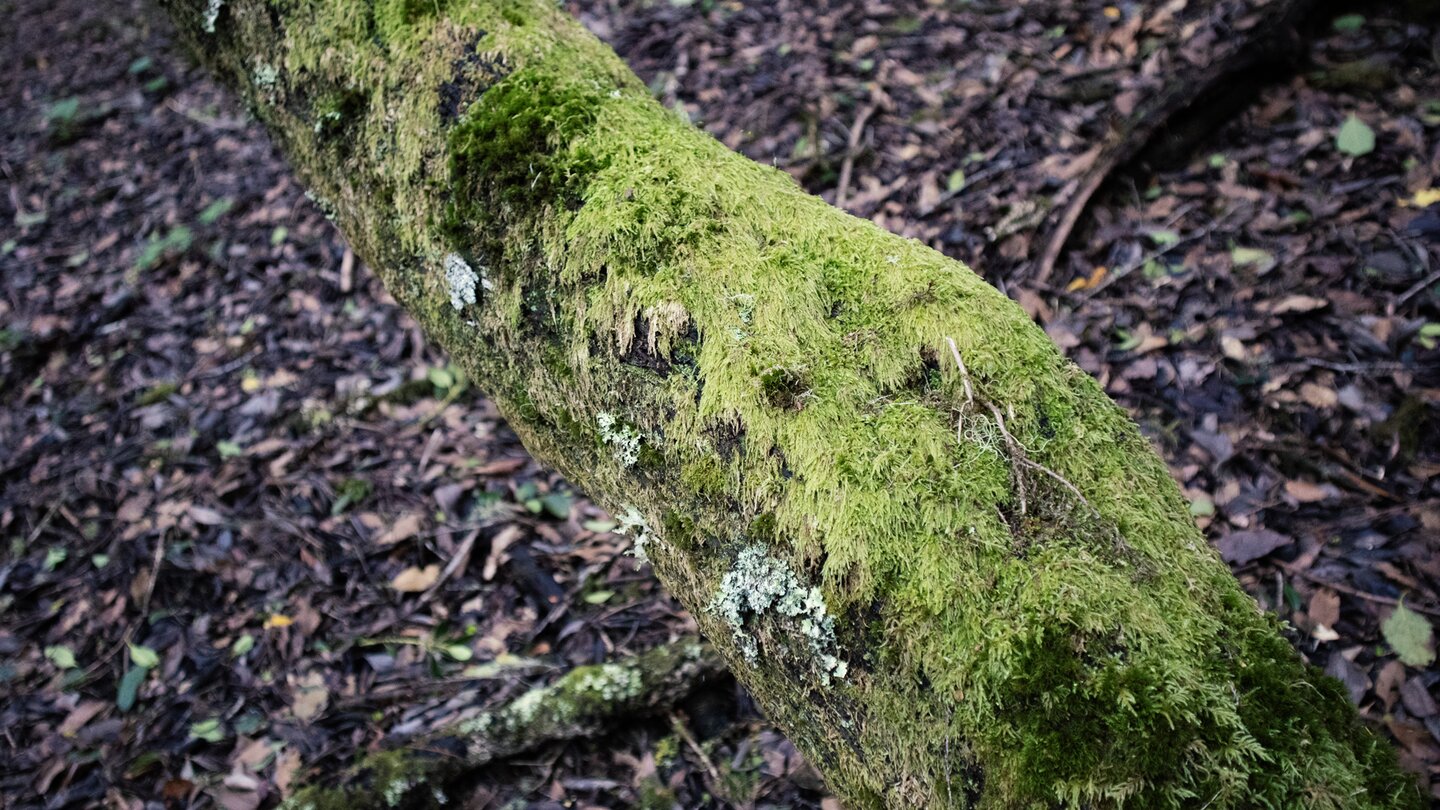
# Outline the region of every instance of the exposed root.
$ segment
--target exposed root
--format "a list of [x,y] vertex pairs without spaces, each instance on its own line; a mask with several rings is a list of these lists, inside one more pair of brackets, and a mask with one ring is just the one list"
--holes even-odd
[[[1073,483],[1054,470],[1031,459],[1028,450],[1006,427],[1005,417],[997,405],[991,402],[984,402],[985,406],[991,413],[997,428],[1004,440],[1012,463],[1013,491],[1018,501],[1018,513],[1021,517],[1027,514],[1026,484],[1023,477],[1019,472],[1020,468],[1030,469],[1048,476],[1063,486],[1098,519],[1101,515]],[[966,400],[961,409],[957,424],[957,442],[965,443],[964,419],[965,413],[976,401],[975,391],[957,345],[953,338],[947,336],[945,339],[958,368]]]

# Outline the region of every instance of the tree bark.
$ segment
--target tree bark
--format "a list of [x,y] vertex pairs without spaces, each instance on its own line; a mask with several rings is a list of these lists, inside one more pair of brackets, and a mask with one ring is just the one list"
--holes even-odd
[[761,705],[852,807],[1420,807],[1419,794],[1386,744],[1361,726],[1338,685],[1305,665],[1198,534],[1176,485],[1131,421],[1008,300],[961,264],[824,205],[779,172],[741,158],[659,106],[617,56],[547,0],[166,0],[186,39],[268,125],[318,200],[399,301],[488,390],[530,450],[611,509]]

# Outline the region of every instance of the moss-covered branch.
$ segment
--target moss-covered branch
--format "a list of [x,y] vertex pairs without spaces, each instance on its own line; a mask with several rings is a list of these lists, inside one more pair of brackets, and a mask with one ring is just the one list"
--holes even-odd
[[399,301],[485,386],[530,449],[622,516],[663,581],[689,608],[754,696],[852,806],[1418,808],[1420,797],[1386,745],[1362,727],[1338,686],[1303,664],[1198,534],[1175,484],[1130,420],[1009,301],[959,263],[822,204],[780,172],[742,159],[659,106],[617,57],[548,0],[167,0],[186,37],[270,127],[307,183]]
[[712,648],[691,638],[647,651],[635,657],[572,670],[551,684],[528,691],[504,706],[410,745],[369,755],[334,787],[312,787],[300,791],[285,805],[296,810],[362,810],[398,807],[440,807],[451,803],[451,792],[476,768],[553,743],[588,738],[647,715],[669,709],[702,684],[724,671]]

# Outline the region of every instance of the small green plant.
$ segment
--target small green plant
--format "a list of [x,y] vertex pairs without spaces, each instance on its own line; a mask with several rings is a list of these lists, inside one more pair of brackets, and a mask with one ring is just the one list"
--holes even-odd
[[141,393],[137,400],[137,406],[144,407],[157,404],[165,401],[179,390],[178,384],[172,381],[166,381],[155,384]]
[[1332,22],[1332,27],[1335,31],[1343,33],[1352,33],[1358,31],[1365,25],[1366,19],[1364,15],[1360,14],[1347,14],[1335,18]]
[[1430,322],[1425,324],[1418,330],[1416,342],[1424,348],[1428,350],[1434,350],[1440,343],[1440,322]]
[[1338,131],[1335,142],[1338,150],[1347,156],[1360,157],[1368,154],[1374,151],[1376,144],[1376,137],[1372,128],[1352,113],[1346,120]]
[[353,478],[347,478],[341,484],[337,491],[337,497],[331,508],[332,516],[340,515],[353,506],[359,504],[369,497],[373,490],[372,484],[365,479]]
[[227,197],[222,197],[209,204],[198,216],[199,222],[204,225],[210,225],[219,220],[222,216],[233,208],[234,204],[233,198]]
[[82,115],[81,100],[76,96],[72,96],[52,103],[45,110],[44,117],[46,125],[54,139],[61,143],[68,143],[76,137],[80,125],[85,120]]
[[134,270],[142,272],[148,270],[159,264],[164,257],[180,254],[189,249],[193,241],[193,234],[190,228],[184,225],[177,225],[162,236],[152,235],[135,259]]

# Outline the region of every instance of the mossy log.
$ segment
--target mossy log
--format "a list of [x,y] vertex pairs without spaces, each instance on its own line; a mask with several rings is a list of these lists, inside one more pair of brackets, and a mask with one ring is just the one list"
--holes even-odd
[[285,806],[308,810],[364,810],[399,807],[442,807],[450,804],[454,791],[463,789],[468,773],[485,765],[553,743],[592,737],[642,717],[666,710],[724,670],[711,647],[693,639],[684,639],[629,658],[573,669],[549,685],[532,689],[501,707],[406,746],[365,756],[335,787],[311,787],[298,791]]
[[1303,663],[1198,533],[1175,483],[1130,419],[1010,301],[961,264],[823,204],[782,173],[739,157],[659,105],[616,55],[548,0],[165,0],[186,38],[270,128],[312,192],[397,299],[488,391],[530,450],[622,517],[665,585],[689,607],[738,677],[851,807],[1144,807],[1419,808],[1420,794],[1385,742],[1362,726],[1338,685]]

